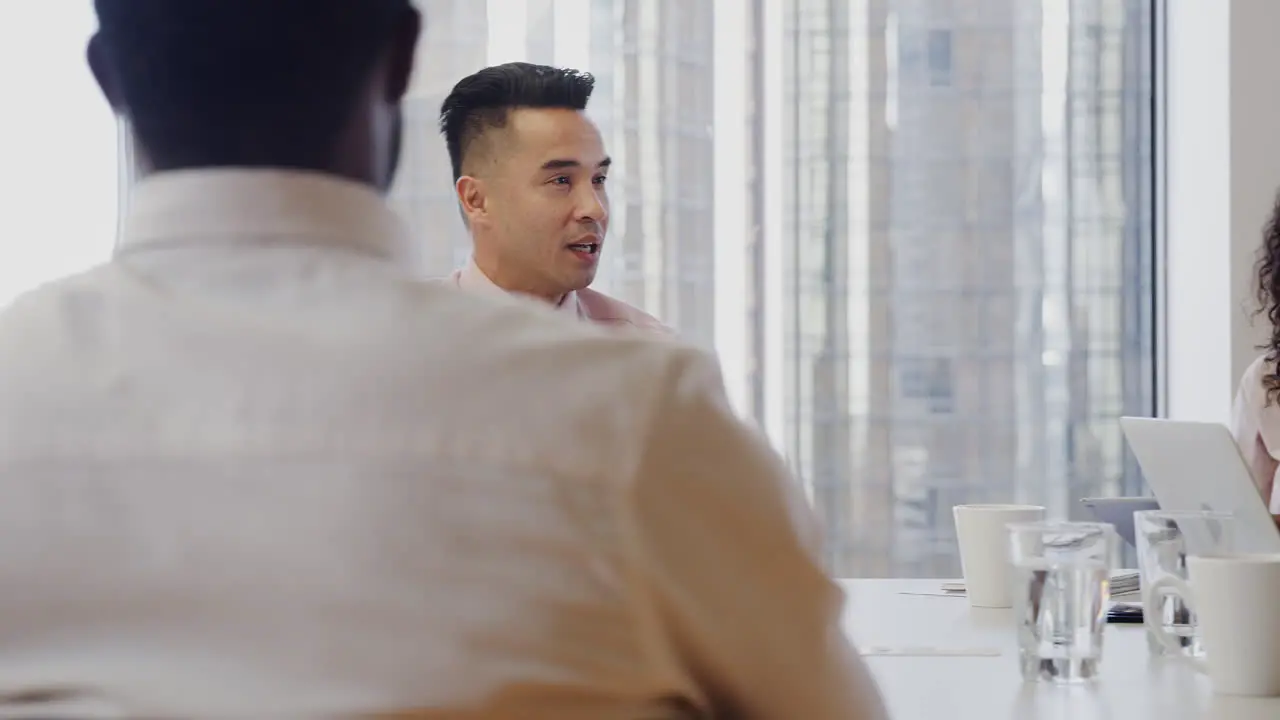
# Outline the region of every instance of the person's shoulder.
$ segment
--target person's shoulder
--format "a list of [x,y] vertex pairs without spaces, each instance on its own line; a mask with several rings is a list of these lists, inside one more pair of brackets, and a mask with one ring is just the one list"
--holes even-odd
[[597,323],[627,325],[654,335],[676,337],[675,331],[652,315],[630,304],[597,291],[587,288],[578,292],[579,300],[588,318]]
[[1275,363],[1271,362],[1266,355],[1260,355],[1251,362],[1242,375],[1241,384],[1243,386],[1248,385],[1261,387],[1265,377],[1270,374],[1274,373],[1276,369]]
[[1237,413],[1246,412],[1253,416],[1255,422],[1262,428],[1267,430],[1266,434],[1280,441],[1280,402],[1275,402],[1272,388],[1276,385],[1272,380],[1277,374],[1276,362],[1263,355],[1254,359],[1242,375],[1237,391],[1235,403]]
[[103,330],[112,320],[110,299],[117,292],[118,280],[110,264],[97,266],[75,274],[47,281],[29,289],[7,301],[0,301],[0,395],[33,387],[48,386],[49,368],[80,357],[76,338],[103,336]]
[[414,325],[433,336],[442,333],[466,334],[476,340],[511,340],[526,336],[567,334],[572,335],[579,323],[563,314],[555,312],[544,303],[516,294],[471,292],[459,287],[452,276],[425,279],[404,287],[414,308],[412,313],[419,321]]
[[658,415],[673,395],[689,393],[693,389],[714,394],[719,371],[714,356],[677,339],[656,341],[650,333],[618,331],[559,312],[541,302],[513,296],[478,294],[437,286],[422,289],[433,301],[424,304],[414,356],[423,382],[443,395],[465,387],[467,418],[483,418],[491,433],[515,432],[525,445],[547,433],[563,442],[584,442],[556,462],[588,458],[620,477],[637,460]]
[[1242,404],[1252,408],[1254,412],[1260,412],[1267,403],[1265,402],[1268,394],[1267,383],[1267,377],[1276,374],[1276,364],[1265,355],[1260,355],[1253,360],[1243,373],[1237,388],[1236,399],[1237,404]]
[[85,306],[85,301],[95,296],[106,296],[111,294],[116,281],[115,269],[109,262],[69,275],[43,282],[20,293],[6,303],[0,300],[0,328],[17,324],[43,320],[52,314],[62,314],[68,301],[79,301],[79,306]]
[[666,377],[674,367],[698,363],[702,352],[673,338],[673,342],[653,342],[657,328],[666,327],[654,320],[644,328],[655,332],[633,333],[610,332],[610,321],[585,322],[536,300],[514,294],[466,292],[448,278],[424,281],[415,291],[422,307],[415,325],[422,330],[422,337],[433,344],[447,336],[459,352],[512,359],[518,366],[511,371],[548,374],[554,367],[571,373],[555,372],[589,390],[587,378],[630,377],[629,387],[634,387],[641,376],[656,379]]
[[1266,448],[1280,448],[1280,403],[1275,400],[1268,379],[1277,373],[1276,362],[1263,355],[1256,358],[1244,371],[1235,397],[1231,429],[1238,442],[1251,449],[1255,435],[1260,436]]
[[[710,354],[682,341],[657,320],[642,314],[598,320],[590,315],[590,323],[550,308],[543,303],[519,297],[484,297],[484,310],[477,306],[475,312],[482,312],[495,326],[490,336],[496,343],[513,348],[527,358],[564,356],[555,366],[592,376],[604,374],[626,378],[627,385],[634,389],[640,386],[673,382],[677,376],[690,369],[704,369],[704,363],[716,364]],[[644,332],[617,332],[615,327],[620,324],[638,329]],[[657,336],[671,341],[654,342]]]

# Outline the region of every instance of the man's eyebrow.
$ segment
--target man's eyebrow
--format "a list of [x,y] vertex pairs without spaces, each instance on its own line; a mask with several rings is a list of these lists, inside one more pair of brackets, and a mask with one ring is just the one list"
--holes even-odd
[[[552,159],[542,164],[541,169],[546,170],[574,169],[582,167],[582,163],[576,160],[570,159]],[[612,162],[611,158],[607,157],[596,165],[597,169],[602,169],[611,166]]]

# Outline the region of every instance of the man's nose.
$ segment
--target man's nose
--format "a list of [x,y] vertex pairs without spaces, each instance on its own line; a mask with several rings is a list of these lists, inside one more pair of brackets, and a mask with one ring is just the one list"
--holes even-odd
[[602,224],[608,217],[607,200],[602,189],[597,187],[593,184],[580,194],[578,216],[580,220],[589,220]]

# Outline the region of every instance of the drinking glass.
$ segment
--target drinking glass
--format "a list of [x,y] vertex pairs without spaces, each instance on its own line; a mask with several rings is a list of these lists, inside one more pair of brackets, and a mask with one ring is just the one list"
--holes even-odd
[[1103,633],[1109,596],[1109,562],[1116,548],[1116,532],[1111,524],[1087,522],[1041,522],[1010,524],[1010,560],[1014,575],[1013,594],[1020,667],[1024,680],[1060,683],[1073,683],[1091,680],[1099,673],[1103,650]]
[[[1149,617],[1147,639],[1148,651],[1154,656],[1183,655],[1191,657],[1203,657],[1198,622],[1182,594],[1165,590],[1169,584],[1160,582],[1169,576],[1183,581],[1188,580],[1187,559],[1189,555],[1222,555],[1234,552],[1236,543],[1236,520],[1231,513],[1211,511],[1175,511],[1150,510],[1135,512],[1135,543],[1137,548],[1144,617]],[[1172,637],[1173,641],[1162,638],[1161,634]]]

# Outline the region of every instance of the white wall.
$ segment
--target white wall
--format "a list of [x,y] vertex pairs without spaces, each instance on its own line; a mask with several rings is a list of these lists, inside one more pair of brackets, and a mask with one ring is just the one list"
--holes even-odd
[[0,4],[0,86],[5,94],[3,131],[0,135],[0,176],[4,183],[4,201],[0,203],[0,307],[21,293],[43,283],[107,260],[114,244],[118,215],[118,141],[116,120],[95,84],[85,58],[87,41],[97,25],[91,3],[44,2]]
[[1166,415],[1174,418],[1227,422],[1238,377],[1258,353],[1256,346],[1264,338],[1262,322],[1252,322],[1252,265],[1276,189],[1280,187],[1280,84],[1275,80],[1280,63],[1280,44],[1275,41],[1275,30],[1280,27],[1280,3],[1275,0],[1166,0],[1166,144],[1165,371]]

